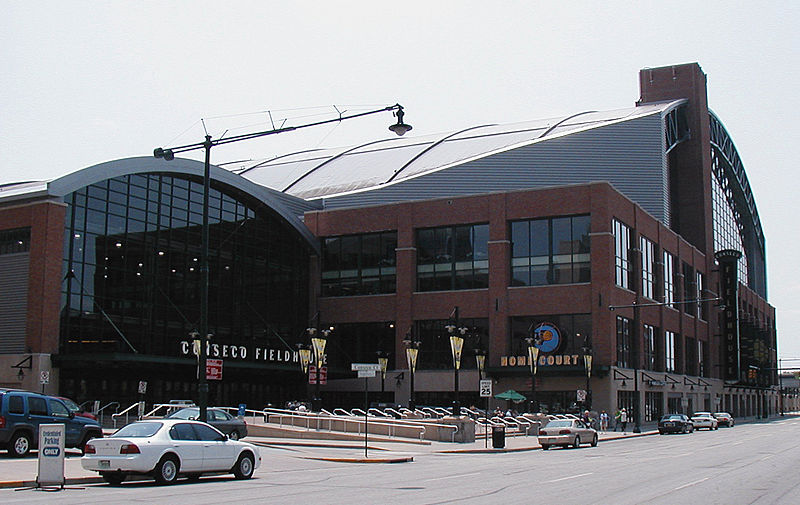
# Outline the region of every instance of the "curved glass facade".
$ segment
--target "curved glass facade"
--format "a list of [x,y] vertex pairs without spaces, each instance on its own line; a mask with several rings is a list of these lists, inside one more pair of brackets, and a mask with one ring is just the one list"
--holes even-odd
[[[714,250],[717,251],[729,249],[743,252],[739,262],[739,281],[748,286],[748,252],[743,243],[742,234],[737,223],[734,207],[731,203],[732,197],[726,196],[726,192],[719,180],[716,169],[712,173],[712,203]],[[714,155],[712,159],[715,165],[721,161]]]
[[[115,359],[136,359],[155,369],[150,372],[170,383],[160,388],[184,392],[194,388],[194,361],[184,345],[199,325],[201,277],[200,266],[203,187],[201,178],[171,174],[137,174],[110,179],[87,186],[64,197],[68,207],[66,216],[60,352],[63,357],[115,355]],[[263,202],[212,181],[209,205],[209,328],[212,343],[244,365],[270,368],[263,358],[267,348],[286,354],[306,326],[308,310],[308,273],[310,250],[302,237]],[[131,385],[106,386],[89,398],[124,395]],[[176,374],[158,363],[188,364],[189,373]],[[139,375],[108,377],[111,382],[144,380],[147,374],[142,370]],[[65,392],[83,397],[68,377]],[[258,381],[245,376],[239,377],[244,386]]]

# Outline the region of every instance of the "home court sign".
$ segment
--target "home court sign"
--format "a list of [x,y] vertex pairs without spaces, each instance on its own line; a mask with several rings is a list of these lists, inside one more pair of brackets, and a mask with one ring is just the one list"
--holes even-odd
[[[299,363],[299,352],[290,350],[259,347],[252,347],[236,345],[231,345],[206,342],[206,356],[210,358],[221,358],[246,361],[285,363]],[[192,345],[191,341],[179,341],[179,353],[184,356],[192,355],[197,356],[200,349],[194,349]]]
[[[537,367],[554,366],[568,366],[579,365],[583,366],[583,362],[580,355],[576,354],[549,354],[556,351],[561,347],[562,341],[561,333],[557,326],[552,323],[546,322],[537,325],[533,330],[533,334],[537,341],[536,347],[540,350],[536,365]],[[500,365],[502,367],[531,366],[530,357],[524,354],[519,356],[501,356]]]

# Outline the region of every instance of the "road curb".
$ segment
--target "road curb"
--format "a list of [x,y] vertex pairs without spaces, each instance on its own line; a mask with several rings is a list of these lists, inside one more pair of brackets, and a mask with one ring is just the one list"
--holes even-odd
[[[90,476],[92,477],[85,477],[69,478],[65,479],[65,483],[64,486],[68,486],[82,484],[86,484],[103,483],[104,481],[101,477]],[[0,488],[15,488],[38,487],[36,480],[18,480],[16,481],[0,481]],[[56,486],[42,486],[47,488],[58,487]]]
[[410,457],[384,458],[337,458],[315,457],[304,457],[303,459],[315,460],[332,462],[353,463],[383,463],[387,464],[398,463],[413,462],[414,458]]

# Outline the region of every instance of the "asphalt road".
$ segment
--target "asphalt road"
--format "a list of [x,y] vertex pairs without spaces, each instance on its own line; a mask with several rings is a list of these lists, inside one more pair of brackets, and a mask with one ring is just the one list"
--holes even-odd
[[172,505],[236,503],[307,504],[494,504],[704,504],[800,504],[800,481],[796,470],[800,464],[800,417],[683,435],[651,436],[604,442],[595,448],[540,450],[498,454],[439,454],[402,446],[415,461],[401,464],[354,464],[306,459],[317,455],[350,457],[348,450],[299,448],[262,448],[264,463],[251,481],[236,481],[227,477],[204,478],[194,484],[184,481],[164,488],[149,482],[128,482],[117,488],[102,484],[53,492],[34,490],[0,490],[0,503],[79,503],[83,504],[134,503],[165,503]]

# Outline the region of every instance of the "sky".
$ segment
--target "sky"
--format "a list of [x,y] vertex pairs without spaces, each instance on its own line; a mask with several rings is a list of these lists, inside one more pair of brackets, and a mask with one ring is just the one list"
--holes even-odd
[[[401,103],[415,135],[436,134],[488,123],[505,123],[570,115],[582,111],[631,107],[639,97],[638,72],[643,68],[698,62],[708,77],[709,107],[718,115],[738,148],[754,193],[767,242],[769,302],[776,307],[780,358],[800,368],[800,269],[794,257],[800,247],[796,215],[800,191],[793,148],[800,135],[796,113],[800,108],[800,2],[683,1],[659,2],[408,0],[396,3],[368,1],[86,1],[0,0],[0,183],[48,179],[116,158],[152,155],[153,148],[201,142],[207,130],[214,138],[331,118],[339,112],[356,112]],[[386,112],[367,118],[215,148],[212,161],[216,164],[245,159],[260,159],[311,148],[348,146],[393,135],[386,128],[395,120]]]

